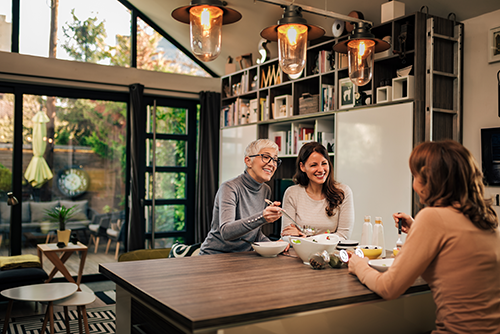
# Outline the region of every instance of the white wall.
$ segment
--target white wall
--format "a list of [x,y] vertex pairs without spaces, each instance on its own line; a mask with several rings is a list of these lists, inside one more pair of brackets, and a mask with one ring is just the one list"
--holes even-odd
[[[481,165],[481,146],[480,129],[485,128],[500,127],[500,119],[498,116],[499,110],[497,73],[500,69],[500,62],[492,63],[488,63],[487,49],[488,45],[487,40],[489,29],[500,26],[500,10],[499,10],[464,21],[464,85],[463,89],[464,101],[464,112],[463,143],[472,153]],[[488,187],[488,191],[492,194],[500,193],[500,187]],[[497,207],[497,214],[500,212]]]

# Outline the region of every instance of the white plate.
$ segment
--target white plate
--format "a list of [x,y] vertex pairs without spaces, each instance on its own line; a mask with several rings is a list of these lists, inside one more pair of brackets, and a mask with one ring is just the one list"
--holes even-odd
[[379,259],[369,260],[368,263],[370,266],[382,272],[388,270],[389,268],[392,264],[394,260],[394,258],[389,258],[387,259]]

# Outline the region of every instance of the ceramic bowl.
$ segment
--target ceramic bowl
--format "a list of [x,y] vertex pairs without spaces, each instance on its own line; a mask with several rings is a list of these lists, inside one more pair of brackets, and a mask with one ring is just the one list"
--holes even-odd
[[334,252],[339,241],[339,236],[332,234],[321,234],[305,238],[301,237],[290,237],[290,242],[298,256],[300,257],[304,264],[309,264],[309,259],[312,255],[316,253],[320,253],[325,250],[330,254]]
[[380,257],[382,253],[382,248],[381,246],[371,245],[361,245],[357,247],[360,248],[363,252],[364,256],[370,259],[375,259]]
[[264,257],[275,257],[280,253],[284,251],[288,244],[286,242],[276,241],[274,242],[257,242],[253,244],[252,245],[253,249],[260,255]]
[[394,258],[389,258],[387,259],[381,259],[369,260],[368,263],[370,266],[376,269],[381,272],[383,272],[389,269],[389,268],[392,264],[394,262]]

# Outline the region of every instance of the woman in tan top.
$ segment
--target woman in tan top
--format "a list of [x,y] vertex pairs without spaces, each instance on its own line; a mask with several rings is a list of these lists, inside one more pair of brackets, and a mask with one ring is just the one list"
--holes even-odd
[[420,203],[427,206],[419,212],[414,220],[407,214],[399,213],[393,214],[394,220],[402,219],[402,230],[408,234],[406,241],[391,267],[386,272],[381,273],[369,267],[366,260],[353,255],[349,263],[349,272],[358,276],[361,282],[385,299],[397,299],[420,275],[429,284],[437,307],[436,316],[436,328],[432,333],[500,333],[500,233],[498,227],[498,220],[490,199],[485,199],[481,172],[469,151],[459,143],[449,140],[437,142],[426,142],[419,145],[414,149],[410,157],[410,168],[414,178],[413,188],[420,197]]

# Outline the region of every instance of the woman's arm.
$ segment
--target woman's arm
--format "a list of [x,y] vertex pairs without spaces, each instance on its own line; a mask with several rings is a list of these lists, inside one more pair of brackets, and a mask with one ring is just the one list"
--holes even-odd
[[[293,195],[293,188],[288,187],[284,194],[283,205],[283,209],[292,217],[297,221],[296,216],[296,199]],[[282,218],[282,222],[281,235],[306,236],[302,232],[301,233],[288,217],[284,215]]]

